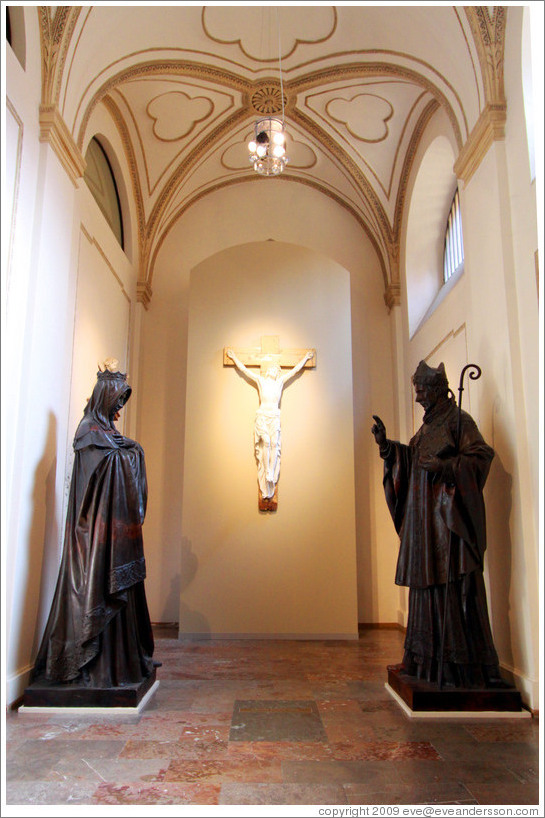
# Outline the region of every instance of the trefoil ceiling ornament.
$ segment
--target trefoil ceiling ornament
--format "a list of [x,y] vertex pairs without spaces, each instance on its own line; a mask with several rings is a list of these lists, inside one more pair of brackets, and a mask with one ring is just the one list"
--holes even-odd
[[278,36],[278,53],[280,84],[281,117],[269,115],[273,111],[263,111],[268,115],[256,121],[254,128],[254,139],[248,142],[249,160],[253,165],[254,171],[263,176],[275,176],[283,172],[288,161],[286,150],[286,138],[284,124],[284,98],[282,72],[281,57],[280,30],[278,19],[278,10],[276,8]]

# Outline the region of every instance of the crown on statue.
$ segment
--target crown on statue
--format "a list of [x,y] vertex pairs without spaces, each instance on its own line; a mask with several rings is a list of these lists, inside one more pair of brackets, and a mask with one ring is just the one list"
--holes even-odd
[[117,371],[118,364],[118,360],[114,358],[108,358],[104,360],[103,364],[98,364],[97,380],[118,380],[127,381],[127,374]]

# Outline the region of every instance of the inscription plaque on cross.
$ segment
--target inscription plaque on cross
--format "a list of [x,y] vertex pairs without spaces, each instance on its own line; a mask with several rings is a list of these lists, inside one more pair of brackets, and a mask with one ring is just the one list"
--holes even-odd
[[[231,347],[225,347],[223,353],[223,362],[225,366],[233,365],[257,386],[259,397],[259,406],[256,412],[254,432],[254,449],[258,469],[259,509],[263,511],[276,511],[278,502],[277,489],[280,468],[281,446],[280,401],[284,385],[304,368],[311,368],[316,366],[316,353],[314,349],[291,349],[281,350],[279,344],[279,336],[261,336],[261,348],[241,349],[235,350]],[[261,373],[257,374],[249,368],[259,367]],[[288,372],[282,374],[282,368],[289,368]]]

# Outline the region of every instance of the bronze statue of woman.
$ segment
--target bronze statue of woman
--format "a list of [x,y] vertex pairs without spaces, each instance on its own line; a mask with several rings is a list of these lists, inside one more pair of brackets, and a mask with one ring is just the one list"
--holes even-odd
[[144,587],[146,571],[143,549],[142,529],[147,501],[147,485],[144,453],[139,444],[119,433],[114,422],[132,393],[126,375],[113,369],[117,361],[97,373],[97,381],[76,432],[73,444],[75,453],[65,530],[63,553],[51,610],[32,675],[31,682],[69,683],[91,688],[109,688],[142,682],[153,673],[154,642]]

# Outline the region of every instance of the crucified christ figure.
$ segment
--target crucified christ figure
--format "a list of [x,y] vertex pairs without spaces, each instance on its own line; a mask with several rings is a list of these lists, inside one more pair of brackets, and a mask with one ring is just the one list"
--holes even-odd
[[274,364],[266,368],[262,374],[256,374],[243,364],[232,349],[227,349],[226,354],[240,371],[244,373],[257,387],[260,402],[256,414],[254,433],[255,456],[257,461],[259,486],[263,499],[273,498],[279,477],[281,454],[280,401],[284,385],[297,374],[314,355],[313,351],[308,351],[295,366],[283,375],[280,366]]

